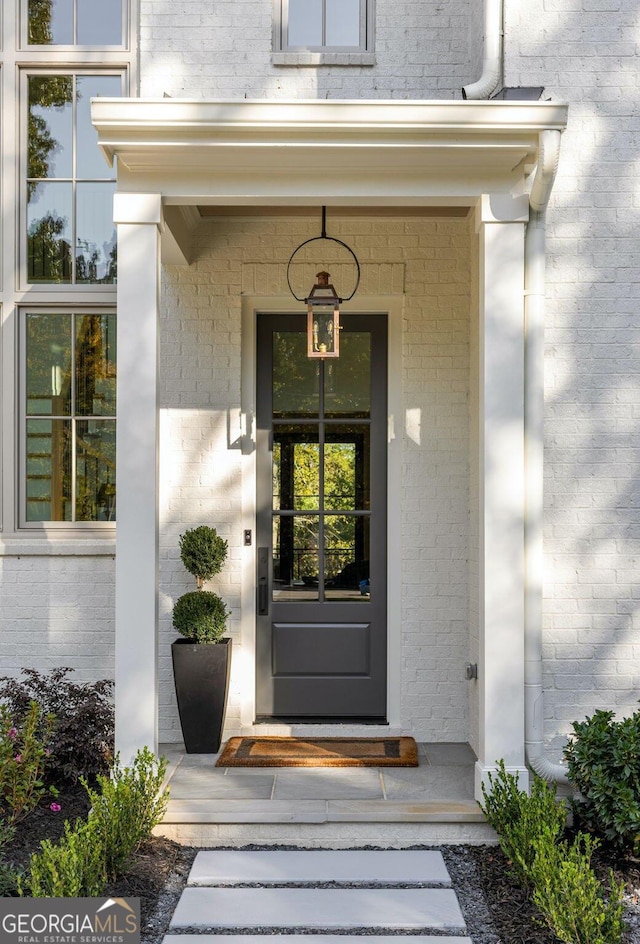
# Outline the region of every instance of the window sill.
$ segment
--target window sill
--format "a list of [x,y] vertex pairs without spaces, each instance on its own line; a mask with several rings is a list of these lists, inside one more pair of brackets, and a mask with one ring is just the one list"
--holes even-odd
[[280,52],[272,53],[272,64],[276,66],[347,66],[354,67],[375,65],[375,54],[371,52],[356,52],[352,53],[342,52]]
[[0,557],[23,557],[37,556],[41,557],[56,556],[81,557],[115,557],[116,546],[114,533],[106,534],[104,539],[97,538],[94,534],[86,538],[60,534],[55,535],[49,532],[45,538],[41,534],[35,535],[31,538],[21,535],[4,536],[0,537]]

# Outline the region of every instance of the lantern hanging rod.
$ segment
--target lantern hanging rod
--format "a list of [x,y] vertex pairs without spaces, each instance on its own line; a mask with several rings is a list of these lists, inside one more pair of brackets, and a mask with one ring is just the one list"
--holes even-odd
[[322,214],[321,235],[306,240],[299,245],[292,253],[288,261],[286,274],[288,286],[291,294],[298,302],[307,302],[308,296],[297,296],[292,286],[290,276],[290,271],[293,260],[299,251],[309,244],[313,242],[322,240],[331,241],[343,247],[352,257],[356,270],[356,281],[355,286],[350,295],[344,298],[340,298],[340,303],[350,300],[355,294],[359,286],[361,271],[359,261],[353,249],[343,241],[335,237],[328,236],[326,232],[326,206],[322,206]]

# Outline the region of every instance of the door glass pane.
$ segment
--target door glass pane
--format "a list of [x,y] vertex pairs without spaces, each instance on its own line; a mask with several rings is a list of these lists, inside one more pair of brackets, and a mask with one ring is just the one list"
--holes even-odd
[[369,332],[352,332],[342,331],[340,341],[340,357],[325,364],[325,415],[329,417],[347,414],[353,417],[369,417],[371,408],[371,337]]
[[28,131],[28,178],[72,177],[72,113],[73,77],[66,75],[31,75],[28,80],[29,96]]
[[26,394],[27,414],[36,415],[69,416],[71,412],[71,315],[34,314],[29,312],[26,319]]
[[116,328],[114,315],[94,315],[76,316],[76,414],[83,416],[114,416],[116,411]]
[[43,282],[70,283],[72,274],[71,249],[72,183],[38,183],[29,193],[27,212],[28,254],[28,282],[33,283]]
[[274,430],[273,457],[273,509],[305,511],[319,509],[320,473],[320,450],[317,427],[276,426]]
[[273,601],[294,600],[318,600],[319,566],[319,516],[293,516],[275,515],[273,521]]
[[92,97],[119,97],[122,92],[122,80],[120,76],[112,75],[79,75],[76,80],[77,128],[76,177],[87,179],[97,179],[112,178],[115,172],[107,163],[98,146],[98,134],[91,121],[90,110],[90,101]]
[[288,46],[322,46],[322,0],[288,0]]
[[116,243],[116,232],[113,220],[113,195],[115,191],[115,182],[103,183],[77,183],[76,283],[112,283],[116,281],[117,264]]
[[33,45],[73,45],[73,0],[28,0],[28,44]]
[[28,521],[71,521],[72,517],[71,494],[72,482],[72,443],[71,420],[61,420],[31,419],[26,421],[26,516]]
[[360,43],[360,0],[326,0],[326,37],[325,42],[327,46],[353,46],[358,47]]
[[115,420],[83,420],[76,423],[76,521],[115,521]]
[[273,413],[275,417],[318,417],[319,403],[319,362],[308,359],[307,352],[306,332],[273,332]]
[[324,509],[329,510],[368,510],[370,506],[370,458],[369,451],[370,429],[368,425],[327,425],[325,432],[324,463]]
[[369,544],[370,516],[327,515],[324,520],[325,597],[326,600],[339,601],[369,602],[370,598],[369,565]]
[[122,0],[77,0],[77,45],[122,45]]

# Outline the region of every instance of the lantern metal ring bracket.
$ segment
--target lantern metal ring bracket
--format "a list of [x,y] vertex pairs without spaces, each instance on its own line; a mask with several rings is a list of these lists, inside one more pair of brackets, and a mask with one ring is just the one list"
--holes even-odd
[[292,253],[288,262],[286,276],[289,289],[293,297],[300,302],[307,302],[307,297],[298,297],[293,289],[290,278],[290,269],[293,261],[298,252],[311,243],[317,241],[325,240],[334,242],[346,249],[353,259],[356,269],[356,281],[354,289],[348,297],[339,299],[340,303],[350,300],[355,294],[359,286],[361,271],[359,261],[354,251],[344,241],[326,234],[326,207],[322,206],[322,231],[320,236],[312,237],[301,243]]

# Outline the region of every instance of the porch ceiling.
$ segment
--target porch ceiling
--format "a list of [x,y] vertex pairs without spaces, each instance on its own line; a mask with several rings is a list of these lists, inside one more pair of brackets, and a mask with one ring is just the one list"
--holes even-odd
[[467,205],[483,192],[522,192],[523,177],[537,159],[539,133],[546,129],[564,130],[568,106],[544,102],[481,101],[234,101],[114,99],[101,98],[92,100],[92,117],[103,153],[111,164],[117,156],[119,191],[161,192],[165,203],[188,205],[245,205],[294,204],[303,199],[309,204],[358,205]]

